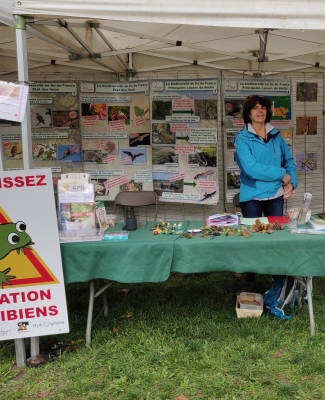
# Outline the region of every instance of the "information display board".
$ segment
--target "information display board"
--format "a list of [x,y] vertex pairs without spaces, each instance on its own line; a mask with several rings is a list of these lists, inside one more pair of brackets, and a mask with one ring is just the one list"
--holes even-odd
[[219,190],[217,168],[217,103],[218,79],[197,80],[159,80],[151,82],[151,117],[153,182],[155,191],[162,201],[205,204],[217,204],[219,197]]
[[[79,111],[78,83],[74,82],[37,82],[29,84],[30,98],[30,116],[32,135],[32,155],[34,168],[52,167],[52,172],[61,172],[82,171],[81,158],[81,143],[80,134]],[[6,170],[23,169],[23,153],[21,135],[21,128],[15,122],[0,120],[3,152],[4,152],[4,165]]]
[[5,340],[64,333],[69,331],[66,301],[57,225],[57,218],[55,208],[51,170],[47,168],[42,170],[0,171],[0,320],[0,340]]
[[82,82],[80,87],[81,93],[81,123],[82,153],[84,172],[91,174],[91,180],[95,187],[96,200],[114,200],[118,192],[128,190],[152,190],[152,169],[151,160],[152,156],[151,149],[149,99],[149,82],[132,82],[102,83]]

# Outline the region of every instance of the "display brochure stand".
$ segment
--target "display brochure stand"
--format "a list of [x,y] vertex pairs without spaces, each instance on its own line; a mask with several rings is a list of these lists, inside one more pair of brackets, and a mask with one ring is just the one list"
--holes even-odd
[[312,197],[312,190],[311,192],[307,192],[304,194],[304,198],[301,203],[299,208],[299,212],[297,220],[297,224],[305,224],[306,222],[307,215],[310,208],[310,205]]
[[102,240],[102,236],[96,226],[97,218],[96,213],[95,200],[94,185],[88,181],[88,178],[81,176],[77,176],[78,174],[65,175],[60,177],[64,179],[58,180],[58,215],[59,237],[61,242],[86,241]]

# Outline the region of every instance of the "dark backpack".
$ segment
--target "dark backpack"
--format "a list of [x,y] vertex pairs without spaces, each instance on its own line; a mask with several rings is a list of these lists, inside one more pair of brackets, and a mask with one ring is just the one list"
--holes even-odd
[[263,295],[264,305],[268,311],[276,317],[280,319],[290,319],[291,315],[284,313],[284,307],[291,302],[292,309],[295,301],[295,291],[297,287],[297,281],[295,277],[282,275],[274,276],[274,281],[272,285],[269,290]]

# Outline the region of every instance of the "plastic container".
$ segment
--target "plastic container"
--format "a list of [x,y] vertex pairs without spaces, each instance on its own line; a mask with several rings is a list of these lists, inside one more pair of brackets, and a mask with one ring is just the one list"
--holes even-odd
[[103,238],[105,241],[110,240],[127,240],[128,238],[129,232],[127,231],[120,231],[112,232],[106,231],[103,237]]
[[59,230],[59,238],[60,242],[77,242],[94,241],[98,241],[103,240],[102,232],[98,229],[81,229],[79,230]]
[[255,317],[260,317],[263,312],[263,297],[261,294],[245,292],[241,292],[237,297],[236,306],[236,313],[238,318]]

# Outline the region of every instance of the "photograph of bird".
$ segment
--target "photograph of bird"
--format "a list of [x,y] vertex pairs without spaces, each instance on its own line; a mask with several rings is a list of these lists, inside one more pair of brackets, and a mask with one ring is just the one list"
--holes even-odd
[[144,155],[144,153],[141,153],[135,154],[131,152],[122,150],[124,151],[122,152],[126,154],[130,157],[131,157],[131,158],[133,162],[136,158]]
[[45,121],[43,117],[43,116],[38,113],[36,113],[36,118],[38,121],[38,123],[34,126],[37,126],[41,123],[45,125]]
[[16,145],[12,146],[10,153],[11,153],[11,157],[15,157],[17,155],[22,153],[22,151],[18,152],[18,149]]
[[44,147],[40,147],[40,148],[37,155],[35,156],[39,158],[41,156],[42,156],[45,150],[44,151]]
[[58,161],[62,160],[69,156],[70,156],[71,152],[71,149],[67,147],[64,152],[62,157],[58,159]]
[[208,199],[211,199],[216,193],[216,191],[209,193],[206,192],[203,196],[201,200],[199,200],[200,202],[204,201]]

